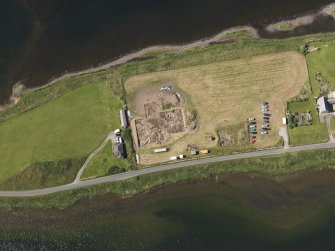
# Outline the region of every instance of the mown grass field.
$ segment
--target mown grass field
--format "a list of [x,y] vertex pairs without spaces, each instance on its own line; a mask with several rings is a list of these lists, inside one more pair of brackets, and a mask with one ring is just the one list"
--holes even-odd
[[312,93],[310,98],[308,101],[300,102],[293,102],[288,105],[288,109],[292,112],[304,112],[311,111],[313,119],[313,126],[303,126],[295,128],[289,130],[290,142],[293,145],[300,145],[317,143],[324,142],[328,141],[328,134],[326,124],[320,122],[316,108],[316,99],[320,94],[320,88],[317,83],[315,79],[316,74],[319,72],[325,77],[326,77],[329,82],[330,87],[335,91],[335,69],[334,65],[335,53],[335,44],[333,40],[329,42],[321,42],[313,43],[311,44],[322,49],[318,52],[310,53],[306,56]]
[[97,83],[82,87],[68,93],[53,101],[21,114],[5,121],[0,124],[0,183],[11,177],[19,173],[27,166],[34,163],[56,160],[76,158],[87,156],[100,145],[110,130],[119,127],[118,109],[120,108],[121,104],[120,100],[113,96],[105,83]]
[[[195,144],[202,148],[216,147],[217,142],[208,142],[208,135],[217,135],[217,128],[244,123],[250,117],[255,117],[258,121],[258,126],[261,127],[262,115],[261,105],[264,100],[269,101],[271,114],[271,130],[269,135],[260,135],[260,130],[255,146],[260,148],[273,146],[280,140],[279,129],[282,125],[282,118],[285,114],[285,103],[291,98],[299,94],[300,90],[308,80],[308,74],[304,57],[296,52],[286,52],[217,63],[202,65],[174,70],[140,75],[128,79],[125,85],[126,90],[130,97],[153,83],[164,85],[167,81],[171,83],[186,96],[186,106],[196,110],[199,127],[197,131],[178,140],[171,145],[168,153],[158,154],[142,154],[140,163],[151,164],[168,160],[170,156],[182,153],[188,144]],[[127,99],[131,106],[131,100]]]

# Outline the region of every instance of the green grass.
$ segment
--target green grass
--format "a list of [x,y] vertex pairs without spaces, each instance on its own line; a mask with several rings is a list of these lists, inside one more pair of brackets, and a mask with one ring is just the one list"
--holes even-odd
[[53,101],[8,120],[0,124],[0,182],[5,180],[19,173],[26,167],[33,163],[64,159],[77,158],[88,155],[101,144],[111,129],[116,129],[119,125],[118,110],[121,105],[120,101],[110,94],[105,84],[100,83],[86,86],[75,90]]
[[316,108],[314,99],[311,98],[310,100],[301,102],[293,102],[288,104],[288,110],[293,113],[298,112],[304,112],[311,111],[312,116],[313,120],[313,125],[309,126],[300,126],[289,130],[290,145],[302,145],[318,143],[323,142],[327,142],[329,138],[326,124],[320,122]]
[[279,29],[282,30],[291,30],[293,27],[292,23],[282,23],[284,24],[280,24]]
[[61,185],[71,183],[75,178],[78,171],[85,161],[86,157],[75,159],[61,160],[48,162],[36,163],[30,165],[19,174],[11,178],[0,184],[0,190],[16,190],[33,189],[49,187]]
[[122,160],[118,159],[113,156],[113,147],[111,142],[105,146],[103,150],[96,155],[89,164],[84,171],[81,177],[81,179],[91,178],[104,176],[109,174],[113,174],[113,167],[117,167],[120,171],[124,170],[125,171],[129,169],[129,162],[126,160]]
[[318,71],[322,73],[324,77],[326,77],[329,82],[330,86],[335,90],[335,69],[334,65],[335,53],[335,41],[328,43],[313,43],[314,46],[317,47],[321,48],[321,50],[317,52],[310,53],[306,56],[309,70],[312,83],[315,84],[316,89],[314,93],[314,95],[318,94],[318,92],[315,77]]
[[334,41],[325,43],[321,42],[311,44],[322,49],[317,52],[309,53],[306,57],[308,69],[309,73],[312,92],[310,99],[308,101],[300,102],[293,102],[288,104],[288,110],[292,112],[304,112],[311,111],[313,119],[313,126],[303,126],[292,129],[289,130],[290,142],[293,145],[299,145],[316,143],[325,142],[328,140],[328,135],[327,128],[325,124],[320,122],[318,116],[316,108],[316,102],[315,98],[320,95],[320,89],[315,79],[316,73],[321,72],[325,78],[326,77],[329,82],[331,87],[335,89],[335,69],[334,65],[335,51],[335,45]]
[[223,39],[233,39],[237,38],[250,36],[252,34],[247,30],[241,30],[233,32],[227,34],[223,36]]
[[128,180],[102,184],[89,187],[62,192],[46,196],[42,196],[29,198],[0,198],[0,208],[12,209],[19,208],[64,208],[72,205],[77,201],[81,199],[99,195],[109,194],[111,193],[122,198],[136,195],[169,184],[173,184],[184,181],[210,179],[218,175],[225,173],[241,173],[250,172],[273,176],[284,175],[291,174],[303,170],[322,169],[335,168],[335,151],[332,149],[322,149],[324,150],[309,151],[287,154],[228,161],[205,165],[183,168],[140,176],[141,177],[133,178]]

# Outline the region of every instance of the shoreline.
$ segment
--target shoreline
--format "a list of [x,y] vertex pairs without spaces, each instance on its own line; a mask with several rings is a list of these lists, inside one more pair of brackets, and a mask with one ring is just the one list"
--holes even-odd
[[[144,48],[137,51],[136,50],[109,62],[93,67],[73,72],[66,73],[55,78],[51,78],[49,82],[43,85],[37,87],[24,89],[19,95],[14,95],[15,91],[14,89],[16,84],[13,85],[13,93],[10,97],[8,103],[4,105],[0,105],[0,113],[13,106],[19,102],[21,94],[29,93],[35,91],[45,88],[57,82],[67,78],[100,71],[105,70],[128,63],[133,60],[139,59],[143,57],[148,53],[157,51],[162,53],[166,52],[181,53],[197,47],[206,47],[216,43],[232,40],[234,38],[224,38],[225,35],[231,34],[240,31],[246,31],[249,33],[248,37],[255,39],[260,39],[259,30],[251,26],[246,25],[244,26],[238,26],[226,29],[212,36],[194,41],[189,43],[178,45],[156,45]],[[291,31],[300,26],[312,24],[317,16],[322,15],[327,15],[335,18],[335,3],[332,3],[318,10],[316,10],[314,14],[303,15],[296,18],[280,21],[266,26],[264,30],[271,33],[287,31]],[[286,24],[291,22],[293,26],[289,29],[280,29],[280,25]]]
[[[136,51],[130,53],[120,57],[105,64],[81,70],[74,72],[66,73],[58,77],[52,79],[47,83],[38,87],[26,89],[20,93],[23,94],[28,93],[42,89],[54,84],[57,82],[67,78],[100,71],[105,70],[128,63],[133,60],[139,59],[145,56],[145,54],[158,51],[162,53],[165,52],[181,53],[194,48],[199,47],[205,47],[209,46],[214,43],[231,39],[224,39],[224,36],[235,32],[242,31],[246,31],[251,34],[248,36],[254,39],[259,39],[258,30],[253,27],[249,26],[237,26],[232,28],[226,29],[219,33],[211,37],[200,39],[190,43],[179,45],[158,45],[152,46]],[[10,103],[0,106],[0,112],[5,110],[9,108],[18,103],[20,99],[19,96],[12,94],[10,98]],[[13,94],[14,92],[15,84],[13,87]]]
[[287,31],[291,31],[301,26],[309,25],[313,23],[318,16],[330,16],[334,18],[335,20],[335,2],[324,7],[312,14],[308,14],[299,16],[295,18],[290,19],[286,19],[275,23],[270,24],[265,27],[265,31],[272,33],[279,32]]
[[[251,26],[246,25],[244,26],[238,26],[226,29],[214,35],[188,43],[179,45],[155,45],[136,51],[136,50],[109,62],[93,67],[73,72],[66,73],[57,77],[51,78],[49,82],[43,85],[37,87],[24,89],[20,94],[28,93],[45,88],[63,79],[104,70],[127,63],[133,60],[141,58],[146,54],[152,52],[167,52],[180,53],[198,47],[205,47],[218,42],[227,41],[231,40],[231,38],[224,39],[224,36],[236,32],[245,30],[250,33],[249,37],[255,39],[260,39],[259,30]],[[293,19],[289,19],[271,24],[265,27],[265,31],[272,33],[286,31],[290,31],[300,26],[311,24],[318,15],[327,15],[335,18],[335,3],[332,3],[318,10],[316,10],[314,14],[303,15]],[[19,102],[20,96],[12,94],[9,99],[8,103],[4,105],[0,105],[0,112],[1,112],[13,106]],[[280,29],[280,25],[287,23],[293,23],[291,29]],[[13,84],[13,92],[16,84]]]

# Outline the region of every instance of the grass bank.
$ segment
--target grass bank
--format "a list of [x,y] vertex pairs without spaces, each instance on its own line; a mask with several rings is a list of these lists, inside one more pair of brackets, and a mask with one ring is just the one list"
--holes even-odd
[[127,180],[93,186],[85,188],[68,191],[50,195],[30,198],[0,198],[0,207],[8,209],[23,208],[64,208],[72,205],[78,200],[95,196],[109,194],[110,193],[122,198],[132,196],[158,188],[164,185],[193,180],[194,181],[206,179],[211,179],[223,173],[256,173],[273,176],[287,175],[304,170],[335,168],[335,152],[333,149],[310,151],[279,155],[221,162],[213,164],[199,166],[195,166],[157,173],[150,174]]

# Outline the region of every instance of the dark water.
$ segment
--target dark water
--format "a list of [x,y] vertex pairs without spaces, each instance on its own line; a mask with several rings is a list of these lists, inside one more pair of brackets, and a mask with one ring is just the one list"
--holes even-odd
[[[176,44],[188,42],[212,35],[224,29],[238,25],[252,25],[261,28],[266,24],[299,14],[310,12],[332,2],[334,0],[311,0],[305,1],[295,0],[166,0],[95,0],[0,0],[0,104],[10,96],[12,84],[20,80],[30,87],[40,85],[67,71],[73,71],[106,62],[132,51],[156,44]],[[335,21],[330,20],[320,20],[311,27],[302,27],[296,34],[300,34],[335,29]],[[281,37],[294,34],[290,33],[276,34]]]
[[333,250],[333,234],[335,230],[335,171],[319,171],[297,174],[289,177],[271,178],[254,175],[244,175],[238,174],[221,176],[218,180],[194,183],[185,183],[165,187],[153,192],[126,199],[119,199],[109,196],[84,200],[65,210],[19,210],[12,212],[0,211],[0,250],[7,250],[97,250],[238,250]]

